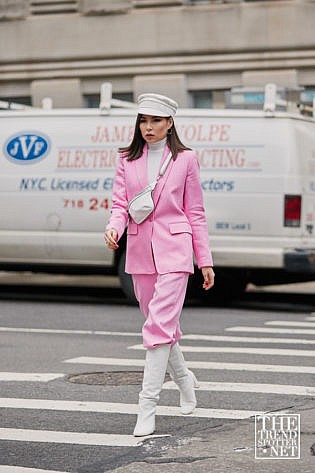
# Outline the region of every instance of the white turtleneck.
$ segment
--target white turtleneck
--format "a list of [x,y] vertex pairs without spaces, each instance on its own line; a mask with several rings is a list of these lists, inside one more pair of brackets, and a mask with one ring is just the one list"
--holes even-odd
[[161,140],[154,143],[148,144],[148,153],[147,166],[148,178],[150,183],[157,178],[161,162],[163,156],[167,138]]

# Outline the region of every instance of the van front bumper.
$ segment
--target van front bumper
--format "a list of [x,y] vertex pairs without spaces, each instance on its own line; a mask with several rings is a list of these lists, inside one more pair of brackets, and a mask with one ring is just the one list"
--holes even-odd
[[315,273],[315,248],[307,249],[298,249],[285,251],[284,256],[284,266],[285,270],[290,272],[307,273]]

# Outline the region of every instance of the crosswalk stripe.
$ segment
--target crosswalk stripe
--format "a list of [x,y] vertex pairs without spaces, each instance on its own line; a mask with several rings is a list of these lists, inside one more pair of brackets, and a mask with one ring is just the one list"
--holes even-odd
[[[81,401],[65,401],[57,400],[14,398],[0,398],[0,407],[4,408],[19,409],[50,410],[56,411],[87,412],[109,413],[126,414],[138,414],[138,404],[113,403],[96,401],[97,402]],[[262,413],[262,411],[241,410],[227,409],[218,409],[196,408],[191,416],[201,418],[216,418],[239,419],[244,419]],[[183,417],[178,406],[157,406],[157,415],[168,416]]]
[[[315,350],[306,350],[284,349],[258,348],[236,347],[217,347],[195,346],[191,346],[181,345],[182,352],[203,353],[223,353],[246,354],[252,354],[278,356],[292,356],[315,357]],[[138,345],[129,346],[128,349],[137,350],[145,350],[142,344]]]
[[66,472],[59,471],[53,470],[46,470],[34,468],[16,466],[2,465],[0,465],[0,473],[68,473]]
[[[282,385],[268,384],[242,383],[208,382],[199,382],[200,386],[200,390],[213,391],[230,391],[251,392],[255,392],[283,394],[290,394],[310,396],[315,396],[315,387],[305,386]],[[176,384],[171,381],[163,384],[164,389],[177,389]],[[63,373],[62,377],[66,376]]]
[[313,322],[293,321],[267,321],[266,320],[265,325],[272,325],[294,327],[294,326],[299,327],[304,327],[315,328],[315,323]]
[[266,327],[246,326],[232,326],[234,327],[229,327],[225,328],[225,331],[244,332],[270,333],[274,333],[281,334],[279,333],[292,334],[315,335],[315,330],[313,329],[309,329],[279,328]]
[[46,382],[60,378],[65,376],[64,374],[58,373],[28,373],[8,372],[0,372],[0,381],[6,381],[29,382]]
[[103,434],[95,433],[85,433],[75,432],[55,431],[22,429],[7,428],[0,428],[0,440],[8,440],[28,442],[39,442],[65,444],[96,445],[94,446],[123,446],[127,447],[140,445],[139,439],[130,435]]
[[[192,334],[182,335],[183,340],[215,341],[238,342],[261,343],[278,343],[311,344],[315,344],[315,340],[287,338],[274,338],[244,337],[239,337],[216,335]],[[32,333],[45,334],[58,334],[81,335],[90,335],[126,337],[141,337],[141,333],[131,332],[116,332],[104,331],[82,330],[52,329],[27,328],[5,327],[0,327],[0,332]]]
[[[252,371],[294,373],[315,374],[315,367],[311,366],[291,365],[274,365],[256,364],[234,363],[199,361],[192,361],[186,360],[186,363],[189,368],[211,370],[224,370],[247,371]],[[79,357],[65,360],[62,362],[74,364],[82,364],[105,365],[107,366],[144,367],[144,360],[134,359],[130,359],[91,357]]]
[[235,336],[208,335],[196,334],[188,334],[181,337],[182,340],[207,341],[230,342],[237,342],[258,343],[262,343],[267,344],[271,343],[284,344],[308,344],[310,345],[315,344],[315,340],[305,339],[290,338],[268,337],[249,337],[243,336],[239,337]]
[[131,332],[118,332],[90,330],[80,330],[58,329],[32,328],[9,327],[0,327],[0,332],[11,332],[30,333],[53,334],[59,334],[82,335],[93,335],[112,336],[135,337],[141,337],[141,333]]
[[[285,385],[254,383],[243,383],[221,382],[202,382],[198,381],[199,386],[198,391],[212,391],[235,392],[258,393],[289,395],[315,396],[315,387],[301,386]],[[164,382],[163,389],[175,390],[178,389],[174,381]]]

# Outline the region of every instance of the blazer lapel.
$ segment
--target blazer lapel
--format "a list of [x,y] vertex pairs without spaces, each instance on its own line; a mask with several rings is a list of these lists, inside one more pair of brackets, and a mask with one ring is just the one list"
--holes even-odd
[[[174,163],[173,159],[172,158],[163,176],[159,178],[159,179],[153,194],[153,199],[156,205],[159,199],[168,177],[170,173]],[[170,151],[168,147],[169,146],[166,146],[161,164],[160,169],[164,162]]]

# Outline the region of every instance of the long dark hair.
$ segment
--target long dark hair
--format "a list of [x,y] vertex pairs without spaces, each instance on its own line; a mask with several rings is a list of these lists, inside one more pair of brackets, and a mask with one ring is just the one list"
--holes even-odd
[[[143,114],[138,114],[135,125],[134,133],[133,138],[131,142],[128,146],[119,148],[119,152],[124,156],[126,156],[128,161],[136,160],[136,159],[140,158],[143,153],[143,149],[146,142],[143,138],[140,129],[140,121]],[[167,144],[169,148],[172,153],[172,159],[176,160],[178,153],[185,150],[191,150],[187,147],[181,142],[175,127],[174,120],[172,126],[169,130],[167,137]],[[172,117],[165,117],[166,121],[167,120]]]

